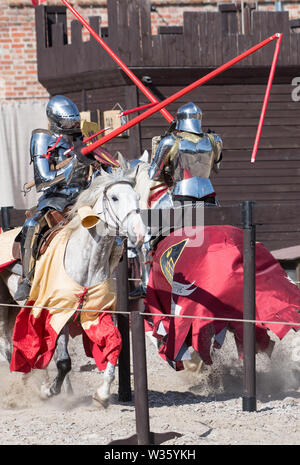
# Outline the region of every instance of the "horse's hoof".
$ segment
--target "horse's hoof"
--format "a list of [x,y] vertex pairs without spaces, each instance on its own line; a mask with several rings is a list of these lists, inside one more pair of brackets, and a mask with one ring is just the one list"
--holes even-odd
[[102,408],[106,409],[108,407],[110,398],[106,398],[104,399],[99,396],[97,392],[95,392],[92,397],[94,405],[98,407],[98,408]]
[[40,389],[40,393],[41,399],[46,400],[54,396],[54,394],[51,390],[51,386],[47,386],[46,384],[42,384]]

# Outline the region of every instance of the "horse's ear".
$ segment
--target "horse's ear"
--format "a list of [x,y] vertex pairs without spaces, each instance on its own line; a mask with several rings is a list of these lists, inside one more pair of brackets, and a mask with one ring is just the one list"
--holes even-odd
[[130,166],[126,159],[124,157],[121,152],[117,151],[114,158],[119,162],[121,169],[125,170],[124,171],[128,170]]
[[143,154],[142,155],[139,159],[141,161],[147,163],[149,163],[149,154],[148,150],[144,150]]

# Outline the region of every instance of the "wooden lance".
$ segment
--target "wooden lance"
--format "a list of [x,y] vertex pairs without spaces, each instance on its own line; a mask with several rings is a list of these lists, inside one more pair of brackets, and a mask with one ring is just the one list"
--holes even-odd
[[[154,96],[144,85],[134,74],[106,43],[91,27],[81,16],[70,4],[67,0],[61,0],[65,5],[74,15],[89,32],[95,39],[108,53],[111,57],[122,69],[134,83],[144,94],[152,103],[157,103],[159,102]],[[163,107],[158,110],[170,124],[174,119],[170,113]]]
[[282,33],[277,35],[277,40],[276,45],[274,53],[267,86],[260,118],[257,131],[255,140],[251,157],[251,163],[255,162],[257,152],[260,139],[266,111],[271,89],[278,57],[282,39]]

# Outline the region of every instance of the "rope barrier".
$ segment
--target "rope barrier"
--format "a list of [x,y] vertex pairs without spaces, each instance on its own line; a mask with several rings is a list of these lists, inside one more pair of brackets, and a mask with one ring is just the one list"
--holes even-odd
[[89,309],[68,308],[51,307],[43,306],[28,305],[12,304],[6,304],[0,303],[0,306],[12,307],[29,308],[34,308],[39,309],[64,311],[83,312],[91,312],[96,313],[94,312],[121,314],[129,314],[132,312],[126,312],[110,310]]
[[[140,312],[141,315],[146,316],[155,316],[175,318],[183,318],[200,319],[209,320],[224,321],[233,322],[250,323],[273,324],[283,324],[293,326],[300,326],[300,323],[292,322],[273,321],[261,320],[238,319],[230,318],[222,318],[210,316],[208,317],[203,316],[185,315],[163,314],[156,314],[152,313]],[[14,307],[27,308],[35,308],[39,309],[52,310],[65,311],[92,312],[120,314],[131,314],[132,312],[117,311],[108,310],[88,309],[62,308],[54,307],[38,306],[30,305],[10,304],[6,304],[0,303],[0,306]]]

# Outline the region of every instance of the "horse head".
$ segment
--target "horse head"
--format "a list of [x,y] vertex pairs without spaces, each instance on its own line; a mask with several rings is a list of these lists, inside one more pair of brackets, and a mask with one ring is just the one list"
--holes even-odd
[[103,231],[109,235],[126,236],[134,245],[138,245],[142,243],[145,235],[145,227],[140,214],[139,201],[139,197],[134,188],[134,177],[120,169],[112,173],[101,172],[101,175],[95,178],[88,190],[82,192],[72,210],[80,213],[84,207],[91,207],[88,217],[81,218],[81,224],[88,228],[95,226],[98,234],[103,236]]

